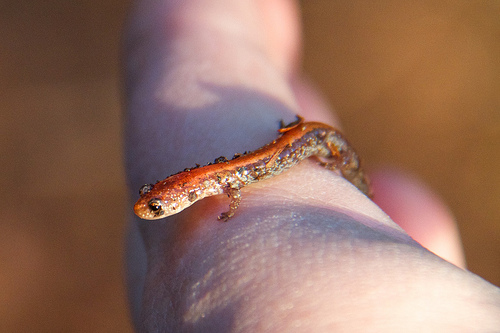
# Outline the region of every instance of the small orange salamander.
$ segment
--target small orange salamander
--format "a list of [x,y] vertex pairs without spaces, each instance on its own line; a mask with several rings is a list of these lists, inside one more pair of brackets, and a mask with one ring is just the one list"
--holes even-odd
[[229,211],[222,213],[218,218],[225,221],[232,217],[240,204],[241,198],[240,189],[249,184],[275,176],[292,167],[302,160],[314,156],[322,159],[320,164],[329,169],[337,171],[366,195],[371,196],[371,192],[368,181],[361,167],[358,156],[340,132],[336,129],[322,123],[314,122],[304,122],[302,117],[297,116],[297,121],[285,126],[281,122],[280,136],[272,142],[250,153],[236,154],[230,161],[223,157],[218,158],[212,163],[205,166],[185,170],[156,183],[143,185],[139,191],[140,197],[134,207],[135,214],[143,219],[152,220],[166,217],[178,213],[199,200],[213,195],[226,194],[230,199]]

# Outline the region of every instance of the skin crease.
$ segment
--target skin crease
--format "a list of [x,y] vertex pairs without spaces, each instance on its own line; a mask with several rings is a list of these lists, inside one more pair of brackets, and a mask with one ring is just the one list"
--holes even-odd
[[[496,287],[436,256],[413,240],[380,209],[345,180],[309,161],[305,161],[284,174],[242,189],[242,205],[228,223],[217,222],[216,216],[227,208],[228,199],[223,196],[207,198],[178,214],[160,221],[141,221],[130,213],[130,225],[127,243],[127,279],[133,320],[139,331],[184,332],[354,332],[379,331],[388,332],[415,331],[492,332],[500,328],[500,292]],[[279,118],[289,122],[299,113],[307,120],[336,125],[327,108],[310,85],[296,72],[300,43],[296,3],[288,1],[138,1],[134,5],[127,25],[125,51],[127,112],[125,130],[128,181],[131,205],[137,199],[140,186],[198,163],[203,164],[219,156],[255,149],[275,139]],[[417,200],[398,205],[399,196],[387,196],[394,216],[410,216],[406,221],[420,222],[409,215],[423,202]],[[386,186],[381,194],[401,187],[406,180],[403,175],[391,178],[390,174],[376,179]],[[456,235],[450,237],[445,228],[437,228],[435,243],[442,233],[443,246],[463,262],[461,255],[445,244],[458,243]],[[417,192],[436,207],[445,207],[439,200],[417,184],[409,190]],[[428,217],[437,225],[454,225],[450,214]]]

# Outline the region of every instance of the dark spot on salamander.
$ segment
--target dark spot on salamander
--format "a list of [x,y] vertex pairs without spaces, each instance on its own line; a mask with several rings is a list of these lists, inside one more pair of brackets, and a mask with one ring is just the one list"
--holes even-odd
[[222,156],[219,157],[214,160],[214,163],[221,163],[228,162],[228,159],[226,157]]
[[192,170],[196,169],[200,167],[200,164],[195,164],[195,166],[190,168],[186,168],[182,171],[184,172],[188,172]]
[[199,196],[195,193],[197,192],[192,191],[191,192],[190,191],[188,195],[188,199],[190,202],[194,202],[198,197]]
[[150,192],[153,187],[153,184],[146,184],[144,185],[140,188],[139,193],[141,196],[146,194]]

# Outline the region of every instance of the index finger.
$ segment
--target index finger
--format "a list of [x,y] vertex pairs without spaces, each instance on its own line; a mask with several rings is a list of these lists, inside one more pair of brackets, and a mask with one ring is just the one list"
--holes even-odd
[[[259,147],[273,139],[279,119],[291,120],[298,111],[293,92],[288,82],[297,58],[298,37],[293,2],[285,1],[259,2],[259,7],[244,1],[183,1],[181,5],[176,1],[143,2],[137,4],[129,24],[126,46],[128,52],[126,64],[127,78],[127,134],[129,182],[133,188],[196,164],[212,161],[215,155],[230,155]],[[269,17],[280,11],[282,18],[279,25]],[[278,39],[286,42],[275,43]]]

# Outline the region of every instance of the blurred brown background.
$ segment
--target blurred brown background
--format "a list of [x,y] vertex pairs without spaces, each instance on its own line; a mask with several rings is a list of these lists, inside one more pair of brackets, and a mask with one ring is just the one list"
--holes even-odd
[[[122,280],[122,264],[126,201],[122,161],[119,49],[122,23],[129,2],[114,0],[69,2],[65,0],[33,1],[0,1],[0,156],[0,332],[52,331],[93,332],[131,332]],[[302,1],[305,30],[304,66],[308,74],[324,93],[341,118],[346,132],[368,165],[390,164],[415,174],[437,191],[450,206],[458,220],[470,269],[493,283],[500,285],[500,131],[500,5],[493,1],[335,1]]]

